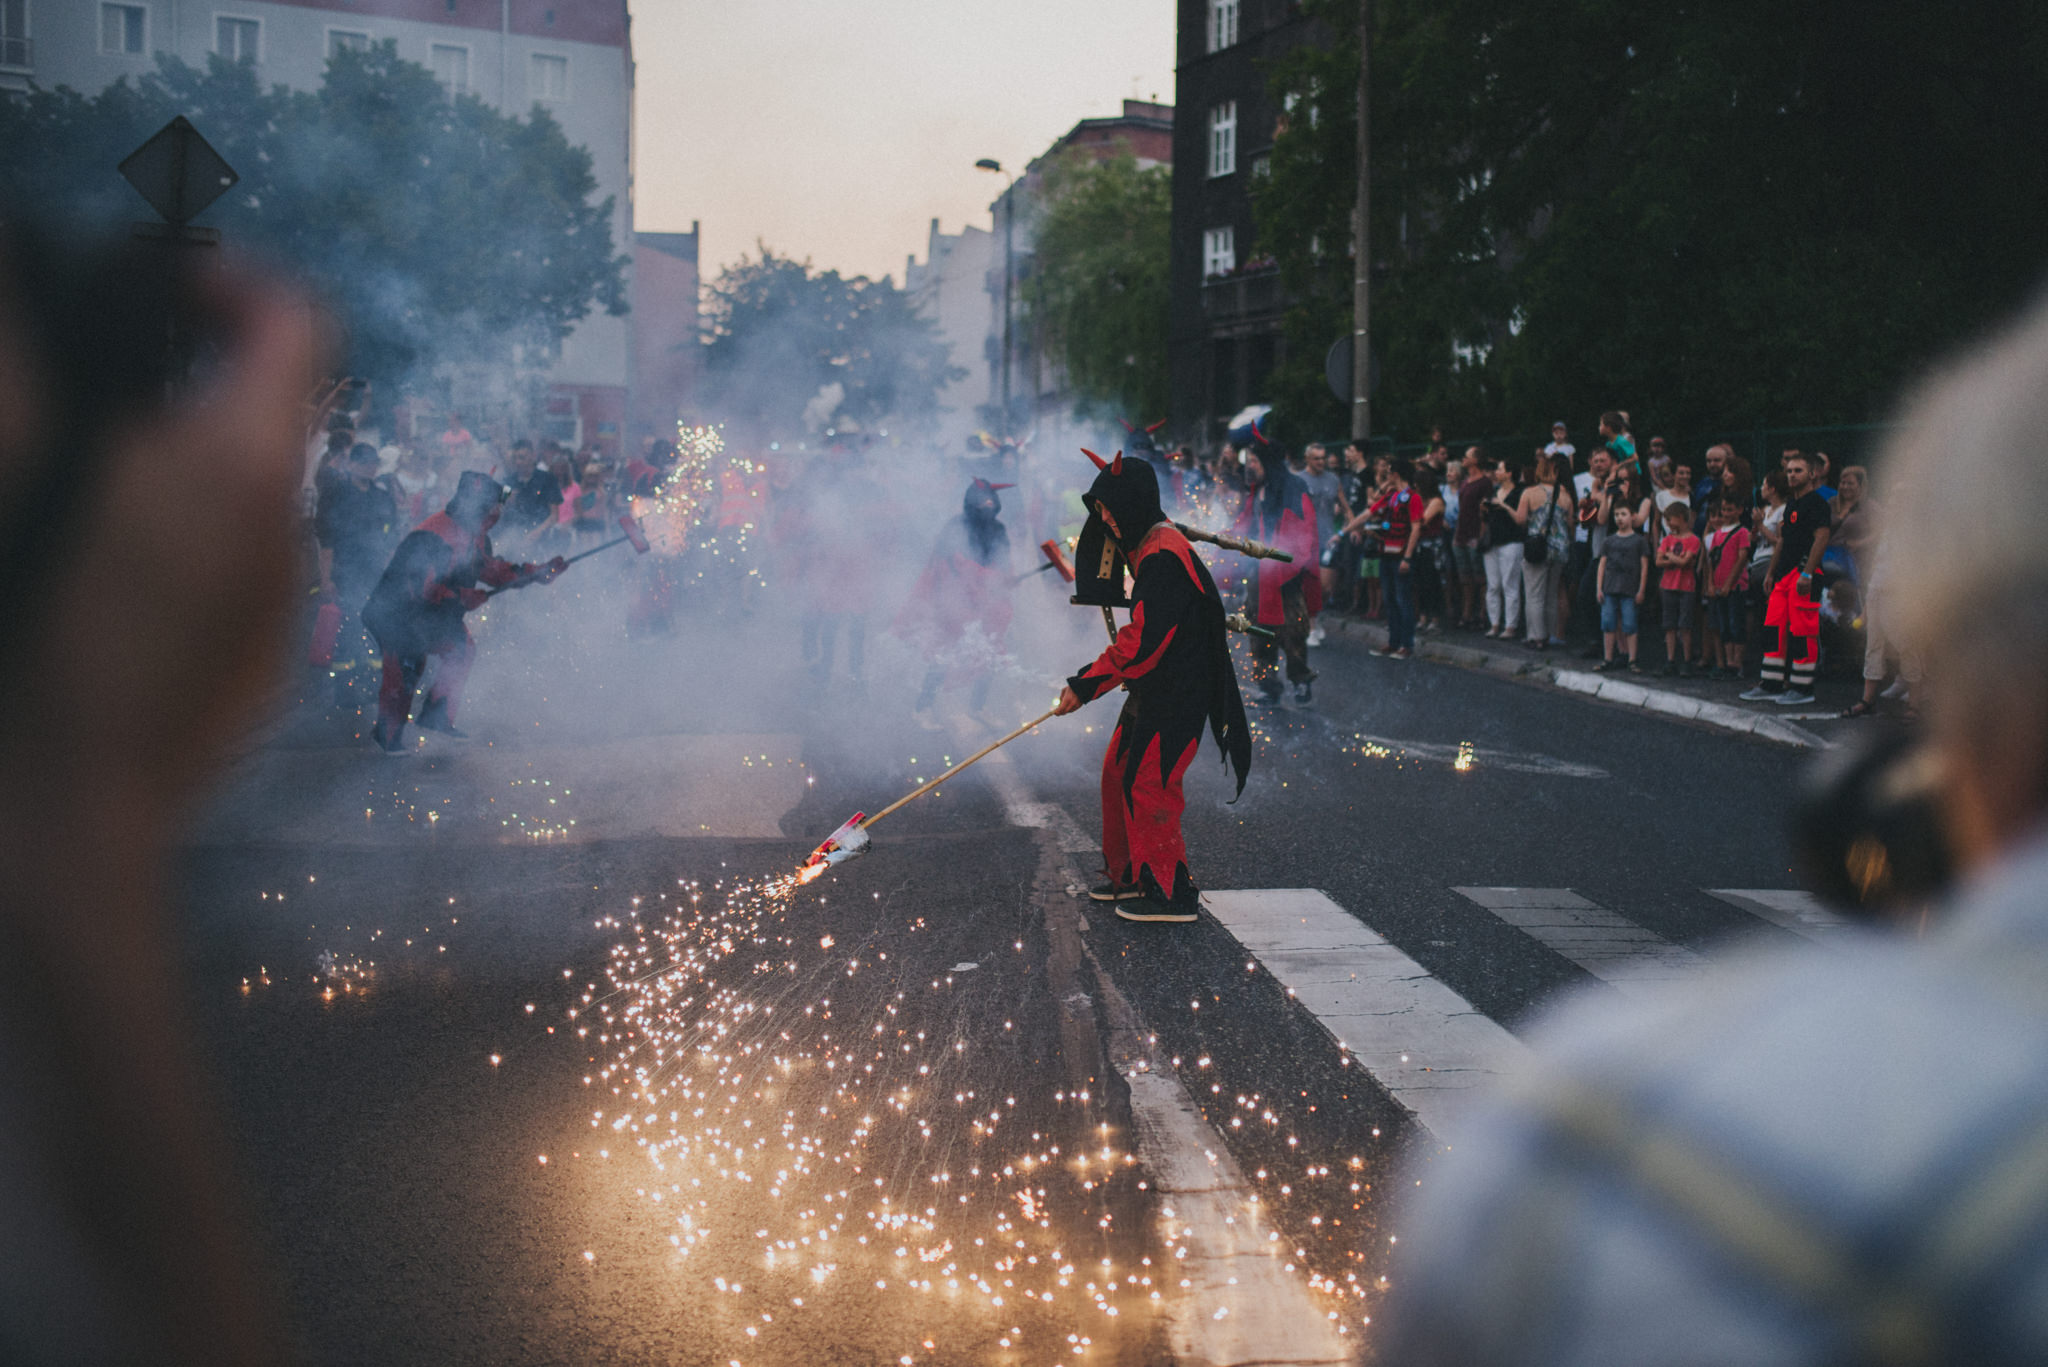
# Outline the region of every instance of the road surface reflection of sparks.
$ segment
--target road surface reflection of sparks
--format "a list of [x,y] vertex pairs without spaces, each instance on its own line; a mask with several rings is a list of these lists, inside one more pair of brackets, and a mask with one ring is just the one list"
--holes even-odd
[[[1073,1363],[1118,1319],[1187,1284],[1173,1259],[1185,1236],[1157,1244],[1141,1218],[1146,1180],[1088,1090],[1048,1087],[1058,1133],[1048,1131],[1044,1096],[1021,1098],[1004,1075],[1015,1053],[993,1060],[968,1037],[973,1002],[955,991],[953,972],[913,979],[879,928],[836,950],[851,922],[797,892],[829,869],[823,865],[756,882],[678,883],[678,894],[598,922],[623,934],[610,952],[603,985],[588,983],[567,1008],[566,1021],[599,1067],[583,1079],[593,1095],[588,1120],[603,1144],[638,1150],[634,1190],[722,1312],[705,1326],[740,1363],[748,1350],[807,1360],[819,1327],[805,1328],[805,1299],[826,1287],[889,1301],[873,1316],[892,1361],[912,1363],[1003,1349],[1033,1350],[1023,1361]],[[1013,948],[1020,974],[1031,971],[1020,939]]]

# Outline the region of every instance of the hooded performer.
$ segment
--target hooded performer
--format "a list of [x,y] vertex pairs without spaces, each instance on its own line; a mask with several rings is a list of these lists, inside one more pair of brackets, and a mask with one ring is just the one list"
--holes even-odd
[[1000,490],[1016,487],[976,478],[964,494],[961,515],[946,524],[931,556],[892,628],[895,634],[917,645],[931,661],[913,709],[920,712],[930,707],[949,671],[957,678],[972,678],[970,710],[981,712],[1011,619],[1011,557],[1008,531],[1001,520]]
[[488,595],[477,583],[498,587],[549,582],[567,566],[563,559],[517,565],[494,556],[488,533],[501,516],[505,488],[489,477],[473,471],[463,473],[454,496],[443,511],[428,518],[401,542],[363,609],[363,619],[383,653],[383,670],[374,738],[387,753],[403,754],[402,736],[428,656],[439,657],[440,665],[418,725],[461,739],[453,720],[475,647],[463,620],[465,613],[482,605]]
[[1265,704],[1277,704],[1283,694],[1274,657],[1284,654],[1287,680],[1295,685],[1295,701],[1306,704],[1312,700],[1311,684],[1316,675],[1307,662],[1309,624],[1322,607],[1316,516],[1311,492],[1276,450],[1268,446],[1263,452],[1246,448],[1242,462],[1247,491],[1235,530],[1291,553],[1292,563],[1262,558],[1256,566],[1256,622],[1273,630],[1274,639],[1259,639],[1254,646],[1255,678]]
[[1149,463],[1121,458],[1107,464],[1090,453],[1102,470],[1086,495],[1091,517],[1113,541],[1133,570],[1131,618],[1100,657],[1067,681],[1056,711],[1069,713],[1121,683],[1129,693],[1106,752],[1102,779],[1104,859],[1108,881],[1090,890],[1092,899],[1113,903],[1118,916],[1135,921],[1193,922],[1199,897],[1189,872],[1181,826],[1183,777],[1207,725],[1242,791],[1250,763],[1250,737],[1227,642],[1222,600],[1204,564],[1162,512],[1157,477]]

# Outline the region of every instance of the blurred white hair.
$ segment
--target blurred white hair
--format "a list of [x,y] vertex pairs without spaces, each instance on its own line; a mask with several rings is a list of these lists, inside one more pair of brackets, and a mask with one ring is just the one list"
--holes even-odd
[[2048,548],[2048,299],[2043,299],[2014,325],[1937,371],[1914,393],[1883,461],[1890,492],[1889,534],[1905,540],[1892,546],[1894,568],[1886,584],[1887,604],[1902,647],[1926,661],[1937,707],[1947,721],[1966,733],[2048,715]]

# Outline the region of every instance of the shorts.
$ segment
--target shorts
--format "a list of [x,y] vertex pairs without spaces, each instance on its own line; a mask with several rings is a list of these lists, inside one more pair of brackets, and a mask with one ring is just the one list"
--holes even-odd
[[1708,624],[1726,642],[1741,643],[1747,636],[1747,607],[1746,594],[1739,588],[1722,597],[1708,599]]
[[1484,579],[1483,555],[1477,544],[1466,545],[1454,542],[1451,547],[1453,564],[1458,578],[1468,582],[1478,582]]
[[1634,635],[1637,631],[1637,604],[1632,595],[1611,595],[1602,596],[1600,611],[1601,630],[1605,633],[1618,632],[1622,635]]
[[1694,625],[1696,606],[1696,594],[1690,590],[1660,589],[1662,622],[1666,630],[1690,631]]
[[1794,637],[1813,637],[1818,635],[1820,617],[1818,595],[1811,598],[1801,595],[1798,589],[1799,575],[1796,571],[1783,576],[1771,587],[1766,604],[1765,627],[1783,627]]

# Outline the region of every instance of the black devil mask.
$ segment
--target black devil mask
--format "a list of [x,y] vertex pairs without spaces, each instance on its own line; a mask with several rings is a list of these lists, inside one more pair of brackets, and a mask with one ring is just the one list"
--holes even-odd
[[470,527],[480,526],[488,511],[503,502],[506,491],[497,481],[477,471],[464,471],[461,476],[454,496],[446,506],[446,513],[459,524]]
[[1084,498],[1092,519],[1099,519],[1106,511],[1112,537],[1127,557],[1133,553],[1153,526],[1164,520],[1157,475],[1151,465],[1140,459],[1125,459],[1123,453],[1107,463],[1095,453],[1084,450],[1100,471]]

